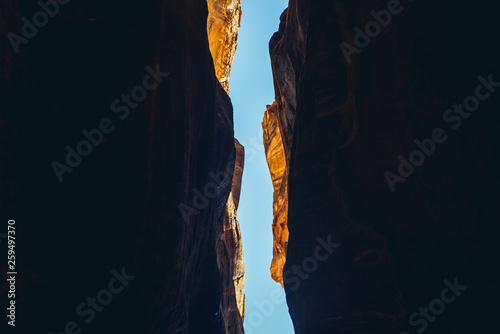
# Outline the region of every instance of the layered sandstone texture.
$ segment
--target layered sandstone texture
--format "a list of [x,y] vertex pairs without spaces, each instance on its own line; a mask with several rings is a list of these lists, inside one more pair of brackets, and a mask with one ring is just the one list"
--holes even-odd
[[263,129],[263,141],[265,150],[266,158],[271,175],[274,190],[273,197],[273,222],[272,226],[273,238],[273,256],[270,269],[272,278],[283,286],[283,268],[286,261],[286,251],[288,240],[288,229],[287,225],[288,205],[288,185],[289,159],[289,150],[285,153],[284,140],[281,133],[283,128],[280,124],[278,108],[278,104],[274,101],[273,105],[268,106],[262,123]]
[[[205,0],[103,1],[71,2],[60,6],[59,12],[15,53],[7,37],[9,31],[22,35],[22,17],[30,18],[41,9],[36,2],[5,0],[0,5],[0,207],[1,219],[15,219],[18,227],[16,306],[19,318],[15,328],[21,332],[38,333],[61,332],[74,327],[90,333],[241,333],[243,309],[241,236],[234,220],[242,169],[241,148],[235,149],[232,105],[216,74],[207,33],[208,6]],[[76,151],[79,142],[87,139],[81,131],[99,128],[100,121],[108,118],[114,127],[78,164],[74,162],[60,184],[51,165],[55,160],[67,165],[68,146]],[[113,279],[112,269],[129,279],[121,290],[91,318],[88,305],[78,311],[80,305],[97,296],[112,283],[118,289],[120,282]],[[136,94],[148,74],[147,85],[159,84],[140,102],[120,103],[120,112],[112,107],[114,101]],[[0,308],[7,309],[6,284],[0,286]],[[227,173],[215,182],[210,174]],[[0,270],[7,273],[6,262],[1,262]],[[233,176],[235,161],[240,178]],[[220,50],[221,59],[231,58]],[[226,252],[222,258],[219,252],[221,245]],[[179,210],[181,203],[190,209]]]
[[231,66],[236,52],[237,46],[238,30],[240,27],[242,13],[241,8],[241,0],[207,0],[209,14],[207,22],[207,26],[210,49],[213,59],[217,77],[228,94],[229,92],[229,80],[231,72]]
[[[275,190],[273,231],[275,239],[274,279],[279,278],[286,250],[283,280],[290,312],[296,333],[343,333],[347,334],[412,333],[498,333],[500,329],[494,317],[499,311],[498,265],[499,212],[500,100],[499,84],[485,83],[479,91],[484,98],[475,112],[453,113],[453,121],[444,119],[445,112],[476,92],[480,76],[500,83],[498,3],[484,1],[481,5],[468,1],[401,1],[387,26],[370,33],[369,43],[356,35],[358,28],[364,32],[367,23],[375,21],[372,11],[388,10],[389,1],[325,1],[291,0],[281,19],[279,30],[270,41],[276,101],[266,112],[263,124],[267,158]],[[415,141],[429,139],[435,129],[442,129],[447,136],[446,142],[435,145],[435,151],[429,156],[391,190],[384,176],[385,171],[399,174],[400,156],[406,159],[418,147]],[[339,45],[343,42],[359,47],[346,58]],[[438,303],[444,288],[446,297],[456,297],[452,303],[445,303],[442,313]],[[324,248],[318,238],[340,244],[338,248]],[[446,285],[445,280],[463,286],[461,291]],[[289,235],[286,239],[283,226],[288,226]],[[466,99],[470,110],[474,100]]]

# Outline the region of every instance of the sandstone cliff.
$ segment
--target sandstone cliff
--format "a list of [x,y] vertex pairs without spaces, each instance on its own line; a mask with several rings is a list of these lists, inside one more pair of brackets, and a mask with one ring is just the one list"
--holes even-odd
[[286,251],[288,240],[288,229],[287,225],[288,205],[288,188],[289,154],[285,150],[282,134],[282,127],[280,127],[278,106],[276,102],[267,108],[262,125],[263,127],[263,141],[268,164],[274,189],[273,200],[273,223],[272,227],[273,235],[273,257],[270,270],[272,278],[283,286],[282,272],[286,259]]
[[[286,251],[284,283],[290,312],[296,333],[412,333],[423,330],[427,333],[496,333],[500,330],[492,315],[498,313],[499,290],[495,282],[499,252],[498,205],[500,184],[498,174],[500,152],[498,132],[500,96],[492,92],[476,112],[467,114],[455,131],[443,118],[443,113],[475,93],[479,76],[500,81],[497,4],[483,2],[480,6],[469,1],[401,2],[402,10],[392,16],[391,22],[361,47],[362,37],[356,37],[356,29],[376,20],[370,11],[388,10],[386,1],[322,1],[292,0],[282,16],[279,30],[270,41],[276,101],[266,112],[263,124],[267,158],[275,190],[273,231],[275,239],[275,256],[271,271],[278,282]],[[415,141],[429,138],[434,129],[446,130],[447,142],[437,145],[433,153],[392,191],[384,177],[386,170],[398,173],[399,155],[406,157],[417,148]],[[442,314],[436,308],[446,280],[455,281],[468,287]],[[348,62],[340,47],[341,41],[358,47]],[[325,249],[327,256],[314,250],[329,238],[340,247]],[[426,318],[418,310],[422,307],[437,311]],[[290,232],[286,239],[285,225]]]
[[282,14],[279,29],[273,36],[269,44],[275,91],[275,102],[268,107],[263,120],[264,144],[266,152],[266,156],[274,188],[273,202],[273,233],[274,241],[273,258],[271,266],[271,274],[273,279],[283,285],[283,269],[286,259],[286,252],[289,234],[287,225],[288,215],[288,179],[290,164],[292,141],[296,110],[296,88],[297,76],[300,72],[301,60],[303,56],[304,38],[299,32],[299,26],[288,14],[288,9]]
[[228,94],[229,92],[229,79],[231,71],[231,66],[236,52],[237,44],[238,30],[240,26],[242,12],[241,11],[241,0],[207,0],[209,14],[207,22],[207,26],[210,49],[213,59],[217,77]]
[[[243,323],[245,304],[244,288],[245,278],[243,247],[239,223],[237,219],[237,211],[241,187],[244,159],[244,148],[235,138],[236,160],[232,188],[227,201],[221,236],[218,246],[218,262],[221,272],[222,294],[221,307],[227,333],[243,333]],[[225,90],[229,95],[229,81],[232,63],[236,52],[238,32],[242,14],[240,0],[207,0],[208,10],[207,29],[209,44],[217,78]]]
[[[107,1],[70,2],[60,6],[58,14],[29,41],[20,45],[20,52],[15,54],[6,36],[10,32],[21,34],[23,16],[29,19],[41,9],[36,2],[6,0],[1,3],[0,82],[0,214],[2,220],[15,219],[19,227],[16,237],[19,241],[17,256],[18,270],[16,298],[19,318],[16,327],[19,332],[34,333],[63,332],[68,324],[89,333],[242,333],[243,296],[241,239],[235,221],[226,218],[235,216],[238,181],[233,185],[233,169],[227,170],[241,153],[235,149],[232,105],[218,78],[227,78],[234,45],[219,51],[224,74],[216,75],[207,32],[208,4],[203,0]],[[97,144],[77,163],[73,160],[71,171],[64,174],[61,184],[51,166],[54,160],[67,165],[68,145],[74,149],[86,138],[82,131],[98,129],[102,119],[110,119],[113,130],[94,140]],[[103,289],[108,289],[113,269],[133,279],[92,317],[77,312],[78,306],[89,298],[101,299]],[[220,179],[215,189],[210,174],[226,170],[230,177]],[[0,307],[7,309],[6,284],[0,285]],[[158,86],[140,98],[141,85]],[[227,253],[221,258],[217,248],[224,244]],[[111,106],[116,99],[123,102],[118,111]],[[241,178],[242,162],[240,158],[236,168]],[[179,210],[180,203],[189,206],[189,211]],[[6,272],[6,262],[1,262],[0,271]]]

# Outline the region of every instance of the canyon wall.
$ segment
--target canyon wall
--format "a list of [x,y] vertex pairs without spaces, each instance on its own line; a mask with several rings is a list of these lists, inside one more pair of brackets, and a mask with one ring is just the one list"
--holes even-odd
[[[78,331],[94,333],[242,333],[244,269],[239,228],[235,219],[243,166],[242,147],[234,142],[232,106],[226,90],[231,60],[234,55],[238,14],[232,19],[215,23],[234,43],[212,58],[207,18],[212,17],[228,17],[228,13],[238,2],[214,6],[204,0],[107,1],[67,2],[59,5],[55,14],[31,33],[23,32],[23,17],[32,22],[42,9],[36,2],[6,0],[0,6],[0,65],[0,216],[4,225],[9,219],[16,220],[16,293],[17,331],[39,333]],[[1,316],[5,320],[8,285],[4,281],[0,286]],[[0,270],[7,273],[6,261],[1,261]]]
[[267,107],[262,124],[263,128],[263,141],[265,149],[266,159],[268,163],[274,190],[273,197],[273,222],[272,226],[273,236],[273,256],[270,270],[272,278],[283,286],[283,281],[282,274],[284,265],[286,261],[286,252],[288,237],[287,217],[288,213],[288,188],[289,156],[289,150],[285,152],[284,141],[281,132],[283,128],[280,124],[279,115],[285,113],[279,113],[277,102]]
[[[237,216],[244,161],[244,148],[235,138],[235,146],[236,154],[234,162],[234,175],[232,180],[233,184],[226,205],[226,211],[224,217],[221,236],[218,246],[218,262],[221,272],[222,294],[223,298],[221,302],[222,314],[228,333],[243,333],[243,324],[245,305],[244,285],[245,279],[244,259],[241,233]],[[241,7],[241,0],[207,0],[208,9],[207,30],[209,41],[209,46],[217,78],[225,90],[229,95],[229,81],[232,63],[236,54],[238,33],[240,26],[242,12]]]
[[283,13],[279,30],[269,42],[276,98],[263,117],[264,144],[274,187],[274,257],[271,270],[274,280],[284,283],[290,312],[296,333],[473,333],[497,333],[500,327],[494,319],[499,310],[497,284],[499,248],[496,244],[499,237],[499,123],[500,85],[498,4],[484,1],[480,4],[467,1],[324,1],[290,0],[288,9]]
[[242,236],[237,218],[237,211],[239,203],[244,162],[244,148],[235,138],[236,155],[236,159],[232,186],[226,206],[226,211],[223,222],[222,233],[218,246],[218,263],[221,271],[222,287],[222,294],[223,298],[221,304],[223,316],[227,333],[243,333],[243,322],[245,310],[245,296],[244,291],[245,275]]
[[207,26],[210,50],[213,58],[217,77],[226,91],[229,93],[229,79],[231,71],[231,66],[236,52],[237,44],[238,30],[240,27],[242,11],[241,10],[241,0],[207,0],[209,14],[207,22]]

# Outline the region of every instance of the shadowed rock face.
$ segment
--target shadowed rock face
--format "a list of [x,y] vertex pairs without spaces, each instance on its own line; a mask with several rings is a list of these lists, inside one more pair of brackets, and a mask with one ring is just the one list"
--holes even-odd
[[[226,333],[225,323],[237,332],[243,331],[239,312],[227,313],[225,309],[242,310],[242,283],[236,280],[237,290],[228,288],[236,274],[241,277],[243,255],[230,253],[241,250],[241,245],[227,237],[226,217],[236,155],[231,101],[216,77],[207,36],[207,3],[203,0],[144,1],[72,1],[61,7],[59,13],[15,54],[7,38],[0,39],[0,216],[5,225],[8,219],[16,219],[17,259],[17,329],[21,332],[60,333],[73,320],[84,333]],[[86,139],[81,130],[94,130],[105,117],[115,126],[82,162],[63,175],[60,184],[51,165],[55,160],[66,165],[67,145],[76,150],[79,142]],[[40,9],[34,1],[3,1],[0,7],[0,28],[3,38],[11,31],[21,34],[21,17],[31,18]],[[89,297],[96,298],[102,289],[107,289],[114,270],[122,272],[136,277],[92,318],[89,313],[83,316],[76,310]],[[158,78],[161,83],[136,105],[120,104],[121,110],[112,109],[113,102],[144,83],[147,65],[168,74]],[[213,180],[209,174],[225,171],[228,176],[220,180],[216,192],[204,190]],[[221,241],[232,243],[223,259],[218,257],[217,248]],[[7,285],[0,285],[0,307],[5,311]],[[233,187],[232,201],[239,196],[239,187]],[[192,210],[181,212],[179,204],[189,206]],[[240,158],[236,164],[241,175],[242,163]],[[6,262],[1,262],[1,271],[6,272]],[[239,261],[236,269],[232,259]]]
[[223,231],[218,246],[218,262],[221,272],[222,294],[223,298],[221,302],[222,313],[227,333],[243,333],[243,322],[245,310],[245,296],[244,292],[245,274],[243,250],[242,238],[238,220],[237,219],[237,212],[241,187],[245,152],[243,147],[235,138],[236,156],[232,188],[227,202],[226,211],[223,222]]
[[[281,19],[280,29],[270,41],[276,96],[275,104],[268,109],[263,124],[267,158],[275,187],[275,223],[288,227],[289,237],[273,228],[276,249],[286,249],[283,280],[296,333],[418,333],[496,333],[500,330],[494,316],[499,312],[497,279],[499,202],[499,117],[500,91],[490,91],[483,85],[481,94],[491,93],[468,118],[443,119],[446,111],[476,92],[480,76],[500,82],[497,4],[483,2],[481,6],[465,1],[425,1],[401,2],[403,10],[364,47],[347,62],[339,45],[342,41],[355,46],[355,27],[361,28],[374,19],[370,12],[388,9],[385,1],[323,1],[291,0]],[[448,137],[402,182],[398,182],[392,191],[384,175],[387,170],[398,175],[399,155],[406,159],[418,147],[415,141],[430,138],[437,127]],[[438,300],[446,287],[449,298],[452,294],[444,281],[455,282],[468,287],[440,313]],[[276,201],[286,191],[276,181],[288,174],[288,178],[279,182],[288,186],[288,202]],[[337,246],[327,253],[317,238],[327,239]],[[285,254],[280,254],[272,276],[279,281],[279,269]],[[435,310],[426,320],[419,307]]]
[[[237,210],[239,202],[244,161],[244,148],[235,138],[236,157],[232,188],[227,201],[223,224],[221,237],[218,244],[218,263],[221,273],[221,288],[222,292],[221,307],[227,333],[243,333],[243,322],[245,306],[245,298],[244,291],[245,275],[243,247],[239,223],[237,219]],[[207,0],[208,10],[207,29],[210,50],[214,65],[217,78],[225,90],[229,95],[229,81],[232,63],[236,52],[238,32],[242,14],[240,0]]]

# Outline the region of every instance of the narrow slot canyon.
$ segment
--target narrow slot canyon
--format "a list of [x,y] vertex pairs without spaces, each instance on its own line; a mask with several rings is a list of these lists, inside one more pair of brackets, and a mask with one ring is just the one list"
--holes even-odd
[[272,0],[87,0],[2,0],[0,4],[0,253],[0,309],[2,333],[84,334],[88,333],[199,334],[426,334],[499,333],[498,281],[500,176],[499,116],[500,98],[500,3],[486,1],[452,0]]

